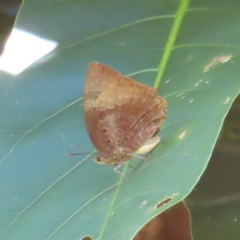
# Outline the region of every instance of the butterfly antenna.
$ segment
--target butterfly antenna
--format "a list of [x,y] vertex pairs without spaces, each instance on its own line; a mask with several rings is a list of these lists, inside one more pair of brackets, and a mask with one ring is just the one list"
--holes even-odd
[[[90,154],[93,152],[84,152],[80,153],[70,153],[64,154],[67,156],[73,156],[86,154]],[[70,147],[73,148],[77,148],[84,149],[80,147],[79,146],[73,145],[72,145],[71,143]]]
[[64,154],[67,156],[73,156],[86,154],[90,154],[92,152],[87,152],[83,153],[72,153],[74,154],[70,153]]

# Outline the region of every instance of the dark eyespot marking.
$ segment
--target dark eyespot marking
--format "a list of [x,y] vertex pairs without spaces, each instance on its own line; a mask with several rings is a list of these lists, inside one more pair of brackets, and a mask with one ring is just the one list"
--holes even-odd
[[108,131],[107,128],[102,128],[102,132],[103,134],[107,134]]
[[130,116],[129,119],[131,123],[135,122],[136,121],[136,117],[132,116]]
[[110,139],[108,139],[106,140],[108,144],[111,144],[112,142],[112,140]]
[[126,135],[123,140],[126,141],[130,140],[129,139],[128,135],[127,137]]

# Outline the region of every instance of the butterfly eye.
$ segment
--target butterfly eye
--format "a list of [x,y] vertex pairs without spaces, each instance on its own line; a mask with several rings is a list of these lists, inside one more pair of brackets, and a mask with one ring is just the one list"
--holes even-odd
[[97,163],[101,163],[102,162],[102,158],[98,156],[95,160]]

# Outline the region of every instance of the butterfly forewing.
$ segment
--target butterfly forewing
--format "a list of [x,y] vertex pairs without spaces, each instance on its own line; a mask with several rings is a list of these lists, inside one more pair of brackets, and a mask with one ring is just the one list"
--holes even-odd
[[99,130],[98,126],[99,120],[99,114],[96,110],[96,101],[100,93],[110,84],[115,81],[115,72],[107,71],[106,66],[103,65],[96,62],[92,62],[89,66],[86,74],[83,98],[84,119],[89,136],[93,144],[97,150],[102,149],[103,143],[102,144],[101,133],[97,130]]

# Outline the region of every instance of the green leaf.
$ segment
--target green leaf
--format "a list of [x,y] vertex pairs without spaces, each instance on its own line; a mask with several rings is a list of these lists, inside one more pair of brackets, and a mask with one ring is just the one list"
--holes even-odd
[[[135,1],[131,0],[113,1],[106,0],[98,1],[55,1],[25,0],[20,10],[15,27],[38,36],[57,42],[58,46],[55,50],[15,77],[3,72],[0,73],[1,83],[0,93],[1,101],[0,137],[1,145],[0,187],[1,191],[0,212],[0,240],[64,239],[73,240],[90,235],[94,239],[131,239],[140,228],[154,216],[185,198],[191,191],[206,167],[224,118],[240,88],[239,73],[239,12],[234,10],[239,6],[238,0],[226,1],[207,1],[197,0],[191,3],[186,0],[176,1]],[[85,71],[90,61],[98,61],[108,65],[120,72],[148,85],[158,86],[160,82],[159,94],[167,99],[168,103],[167,117],[160,132],[161,142],[146,161],[135,159],[131,161],[132,169],[125,165],[124,170],[130,180],[126,182],[122,177],[114,173],[111,167],[98,165],[92,160],[94,156],[85,155],[69,158],[65,154],[74,150],[69,147],[72,143],[88,151],[93,149],[84,125],[81,105]]]

